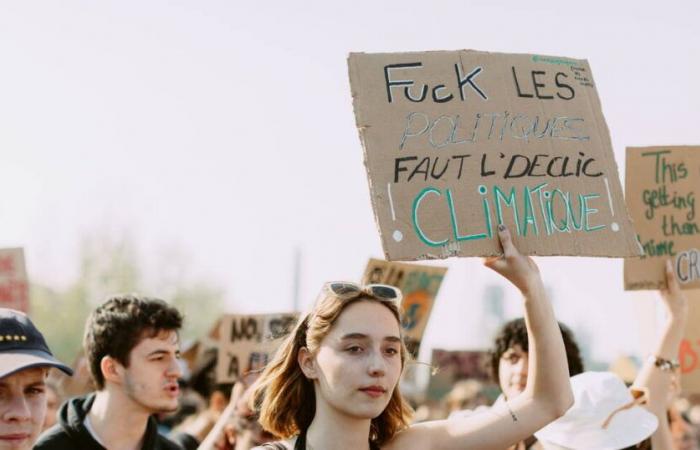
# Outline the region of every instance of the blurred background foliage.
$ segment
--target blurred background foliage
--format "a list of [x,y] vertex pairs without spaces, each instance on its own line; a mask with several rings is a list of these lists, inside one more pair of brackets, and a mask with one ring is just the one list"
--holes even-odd
[[91,311],[108,297],[118,293],[138,293],[162,299],[177,307],[185,316],[185,323],[180,335],[183,344],[207,333],[212,324],[225,309],[225,294],[223,288],[206,280],[197,278],[192,274],[189,256],[177,247],[172,247],[161,253],[156,263],[147,271],[139,255],[139,249],[134,240],[127,234],[116,237],[107,233],[99,232],[83,238],[80,245],[78,269],[75,279],[64,288],[58,289],[43,284],[39,281],[30,284],[31,318],[43,333],[53,353],[60,359],[68,363],[72,362],[81,348],[85,321]]

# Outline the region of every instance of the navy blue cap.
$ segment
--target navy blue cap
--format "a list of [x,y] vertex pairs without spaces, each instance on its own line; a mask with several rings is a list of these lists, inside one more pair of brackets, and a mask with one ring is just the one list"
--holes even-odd
[[73,374],[71,368],[57,360],[51,352],[43,336],[30,320],[26,314],[12,309],[0,308],[0,379],[25,369],[36,367],[55,367],[69,375]]

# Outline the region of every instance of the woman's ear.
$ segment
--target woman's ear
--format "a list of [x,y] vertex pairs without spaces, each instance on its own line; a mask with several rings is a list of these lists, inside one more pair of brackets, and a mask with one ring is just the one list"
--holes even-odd
[[317,370],[315,362],[315,359],[307,347],[301,347],[298,352],[297,359],[299,365],[306,378],[313,380],[318,378]]

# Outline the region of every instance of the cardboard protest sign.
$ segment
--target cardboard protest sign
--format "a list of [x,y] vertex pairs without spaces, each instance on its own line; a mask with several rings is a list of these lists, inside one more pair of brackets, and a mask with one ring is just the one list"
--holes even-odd
[[644,257],[626,259],[624,266],[624,281],[626,290],[649,289],[657,290],[666,286],[664,264],[667,259],[671,259],[677,276],[683,289],[700,288],[700,218],[696,215],[695,192],[700,192],[700,146],[670,146],[666,147],[628,147],[626,157],[626,200],[644,252]]
[[29,285],[26,272],[23,249],[19,248],[11,248],[9,249],[0,249],[0,307],[8,308],[22,311],[26,313],[29,309]]
[[298,313],[282,313],[278,314],[238,315],[224,315],[220,328],[216,375],[217,381],[221,383],[233,382],[262,370],[270,360],[280,343],[282,337],[291,332],[298,319]]
[[[211,326],[206,334],[200,337],[186,346],[183,346],[181,350],[181,358],[186,363],[192,378],[199,373],[210,370],[212,361],[216,361],[218,356],[219,338],[221,328],[222,318],[219,316]],[[211,376],[212,382],[216,375],[213,369]]]
[[521,253],[544,255],[630,256],[641,254],[624,203],[609,133],[587,60],[519,54],[504,54],[462,50],[383,54],[350,53],[348,61],[355,116],[363,147],[372,203],[387,260],[416,260],[454,256],[486,256],[500,253],[495,237],[498,224],[507,224]]
[[363,284],[386,284],[399,288],[403,294],[402,307],[404,341],[414,358],[418,355],[421,340],[436,297],[443,279],[448,268],[404,263],[389,262],[376,259],[370,259],[363,275]]
[[445,396],[453,387],[457,381],[471,379],[480,381],[490,385],[489,358],[489,353],[486,351],[475,351],[463,350],[451,351],[439,349],[434,349],[432,354],[431,365],[436,369],[436,373],[431,377],[428,387],[428,398],[432,400],[438,400]]
[[679,354],[682,392],[687,395],[692,394],[700,394],[700,290],[694,290],[685,292],[688,298],[689,310],[685,333],[685,335],[681,343]]

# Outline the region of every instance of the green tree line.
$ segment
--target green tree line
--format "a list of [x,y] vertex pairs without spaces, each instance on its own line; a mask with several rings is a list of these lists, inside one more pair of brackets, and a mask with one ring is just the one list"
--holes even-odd
[[85,321],[91,311],[109,296],[118,293],[138,293],[162,299],[177,307],[185,316],[185,323],[181,335],[181,342],[185,343],[206,334],[224,309],[224,290],[209,281],[193,278],[188,256],[176,248],[164,253],[148,274],[139,257],[137,246],[129,236],[114,237],[103,234],[87,237],[81,242],[77,275],[65,288],[56,289],[35,281],[30,287],[31,316],[36,325],[41,329],[54,354],[60,359],[69,363],[73,361],[81,348]]

